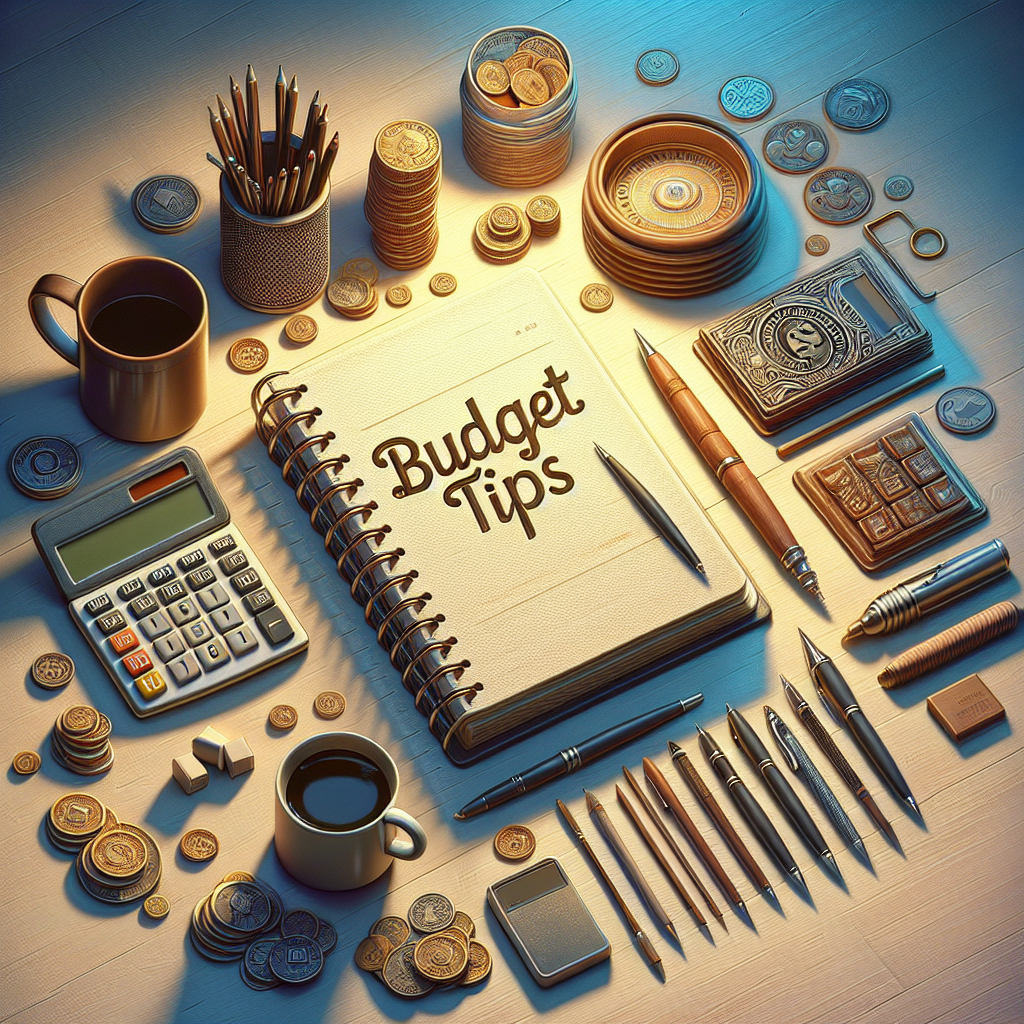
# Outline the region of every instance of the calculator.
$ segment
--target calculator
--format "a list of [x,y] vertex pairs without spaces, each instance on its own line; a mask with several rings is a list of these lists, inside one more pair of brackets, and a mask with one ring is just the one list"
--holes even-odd
[[183,446],[154,461],[129,476],[89,492],[70,505],[43,516],[32,525],[32,536],[47,568],[69,604],[70,614],[136,716],[148,717],[237,682],[307,648],[309,637],[238,528],[231,525],[230,513],[199,454]]

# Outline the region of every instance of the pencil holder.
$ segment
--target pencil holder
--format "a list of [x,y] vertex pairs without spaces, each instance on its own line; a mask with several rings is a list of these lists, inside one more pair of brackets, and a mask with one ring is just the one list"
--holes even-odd
[[[325,182],[321,192],[311,204],[297,213],[281,217],[256,215],[241,207],[221,174],[220,186],[221,276],[228,293],[246,308],[263,313],[286,314],[306,308],[322,294],[328,281],[330,266],[330,181]],[[274,139],[274,133],[263,133],[264,151]]]

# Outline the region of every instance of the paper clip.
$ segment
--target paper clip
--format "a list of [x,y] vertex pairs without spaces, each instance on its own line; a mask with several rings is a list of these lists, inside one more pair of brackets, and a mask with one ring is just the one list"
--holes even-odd
[[[910,227],[911,233],[909,242],[912,253],[920,259],[936,259],[946,251],[947,243],[945,236],[937,229],[930,227],[917,227],[902,210],[897,209],[888,212],[863,225],[864,234],[913,292],[924,301],[932,301],[937,295],[936,290],[929,293],[922,292],[873,231],[877,226],[893,218],[900,218]],[[921,250],[919,243],[923,237],[936,237],[939,243],[938,249],[932,251]]]

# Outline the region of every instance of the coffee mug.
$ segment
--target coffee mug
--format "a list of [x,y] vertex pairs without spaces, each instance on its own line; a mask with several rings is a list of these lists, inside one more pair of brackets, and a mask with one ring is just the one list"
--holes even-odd
[[[423,829],[413,817],[395,806],[399,787],[398,768],[388,753],[374,741],[355,733],[337,732],[318,734],[298,744],[283,758],[276,777],[275,844],[279,861],[295,879],[316,889],[343,890],[358,888],[378,878],[396,858],[412,861],[424,852],[427,840]],[[409,837],[400,837],[399,829]]]
[[[31,319],[44,340],[62,357],[79,368],[79,392],[84,411],[95,424],[110,435],[128,441],[158,441],[177,436],[195,424],[206,406],[209,335],[208,302],[201,283],[189,270],[170,260],[140,255],[116,260],[95,271],[83,285],[55,273],[42,276],[28,297]],[[76,311],[77,342],[58,325],[47,304],[49,297],[65,303]]]

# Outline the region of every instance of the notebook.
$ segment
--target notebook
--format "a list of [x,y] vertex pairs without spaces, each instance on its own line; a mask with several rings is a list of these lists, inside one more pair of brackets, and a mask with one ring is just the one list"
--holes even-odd
[[[320,533],[341,574],[446,755],[464,765],[766,618],[770,611],[747,574],[609,377],[598,358],[537,272],[524,268],[475,293],[434,302],[423,315],[258,383],[252,394],[258,433]],[[599,459],[595,441],[626,466],[664,506],[701,559],[708,575],[701,578],[658,534]]]

